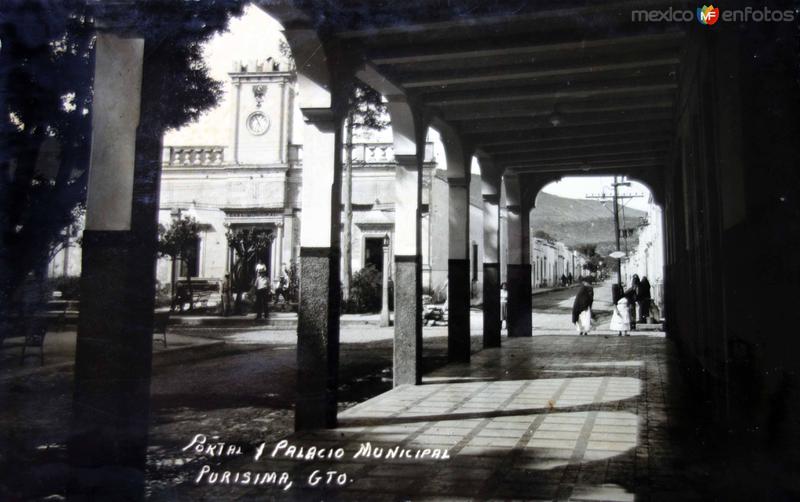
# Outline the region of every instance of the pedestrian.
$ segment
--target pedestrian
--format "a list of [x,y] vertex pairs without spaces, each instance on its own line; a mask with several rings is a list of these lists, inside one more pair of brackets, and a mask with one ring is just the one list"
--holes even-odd
[[501,328],[507,327],[507,306],[508,298],[507,283],[501,283],[500,294],[501,323]]
[[279,282],[274,294],[273,304],[277,304],[279,297],[282,297],[284,302],[287,302],[287,285],[288,281],[285,275],[282,275],[279,280]]
[[229,274],[225,274],[223,282],[221,287],[222,299],[222,314],[225,318],[230,315],[232,310],[232,296],[230,276]]
[[629,336],[630,324],[630,317],[628,307],[628,301],[623,293],[621,285],[615,283],[612,287],[612,296],[613,310],[610,325],[610,330],[614,331],[618,331],[618,336]]
[[561,285],[562,287],[566,287],[567,283],[567,278],[565,274],[562,274],[560,278]]
[[650,310],[651,296],[651,287],[649,281],[646,276],[643,276],[639,285],[637,292],[637,300],[639,315],[639,322],[643,323],[647,323]]
[[572,316],[572,321],[579,333],[579,336],[587,336],[592,327],[592,313],[591,309],[593,302],[593,289],[587,280],[584,280],[581,287],[576,295],[573,305]]
[[568,285],[570,285],[571,286],[574,282],[574,277],[572,273],[569,273],[567,277],[568,281]]
[[636,304],[639,286],[640,286],[640,280],[637,274],[633,274],[631,286],[624,294],[626,298],[630,321],[630,330],[636,330]]
[[256,266],[256,277],[255,281],[256,295],[256,320],[266,319],[268,315],[268,309],[269,291],[270,285],[266,267],[260,260]]

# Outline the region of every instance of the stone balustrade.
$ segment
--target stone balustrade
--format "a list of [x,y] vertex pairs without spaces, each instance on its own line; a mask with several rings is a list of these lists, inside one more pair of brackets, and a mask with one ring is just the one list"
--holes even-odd
[[222,165],[225,160],[225,146],[168,146],[163,149],[162,161],[164,165],[173,166],[207,166]]

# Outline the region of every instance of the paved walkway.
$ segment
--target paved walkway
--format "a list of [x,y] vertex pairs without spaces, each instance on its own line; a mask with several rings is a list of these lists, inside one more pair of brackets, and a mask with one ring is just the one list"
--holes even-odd
[[[287,439],[290,446],[345,449],[342,460],[301,460],[270,454],[276,443],[267,443],[264,457],[255,462],[250,454],[227,460],[213,470],[289,472],[293,485],[285,492],[279,488],[208,485],[206,476],[199,484],[203,494],[211,499],[248,499],[270,495],[278,499],[313,500],[434,500],[502,499],[639,501],[644,500],[693,500],[699,497],[689,489],[686,477],[676,470],[677,447],[669,436],[671,415],[678,410],[668,398],[673,365],[671,347],[662,335],[623,337],[598,337],[557,336],[505,339],[503,348],[476,352],[470,365],[449,365],[425,377],[423,385],[399,387],[341,413],[339,429],[296,435]],[[313,470],[335,471],[348,477],[341,487],[334,482],[309,486],[308,480]],[[371,448],[370,458],[354,457],[368,443]],[[394,448],[413,458],[386,458]],[[431,458],[446,451],[449,459]]]

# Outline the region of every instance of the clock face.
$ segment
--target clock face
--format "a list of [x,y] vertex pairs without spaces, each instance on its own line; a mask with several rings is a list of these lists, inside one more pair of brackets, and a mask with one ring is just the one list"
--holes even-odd
[[248,129],[252,134],[257,135],[261,135],[268,131],[270,125],[270,121],[268,117],[264,113],[260,111],[256,111],[248,116],[246,121],[246,125]]

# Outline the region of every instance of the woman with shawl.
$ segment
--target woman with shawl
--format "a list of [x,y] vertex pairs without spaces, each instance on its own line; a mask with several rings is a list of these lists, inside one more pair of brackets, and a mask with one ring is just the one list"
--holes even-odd
[[637,292],[637,299],[639,314],[639,322],[646,323],[650,312],[651,294],[651,287],[649,281],[646,276],[643,276],[639,285]]
[[636,329],[636,304],[638,297],[640,284],[640,280],[638,274],[633,274],[631,286],[625,293],[625,295],[627,302],[627,306],[629,313],[630,327],[631,331]]
[[614,284],[612,287],[612,299],[613,307],[612,318],[610,324],[610,330],[618,332],[618,336],[629,336],[630,324],[630,317],[628,307],[628,300],[623,293],[622,287],[618,284]]
[[591,309],[593,301],[593,289],[585,279],[575,298],[572,313],[572,321],[579,333],[579,336],[586,336],[592,327],[592,316]]

